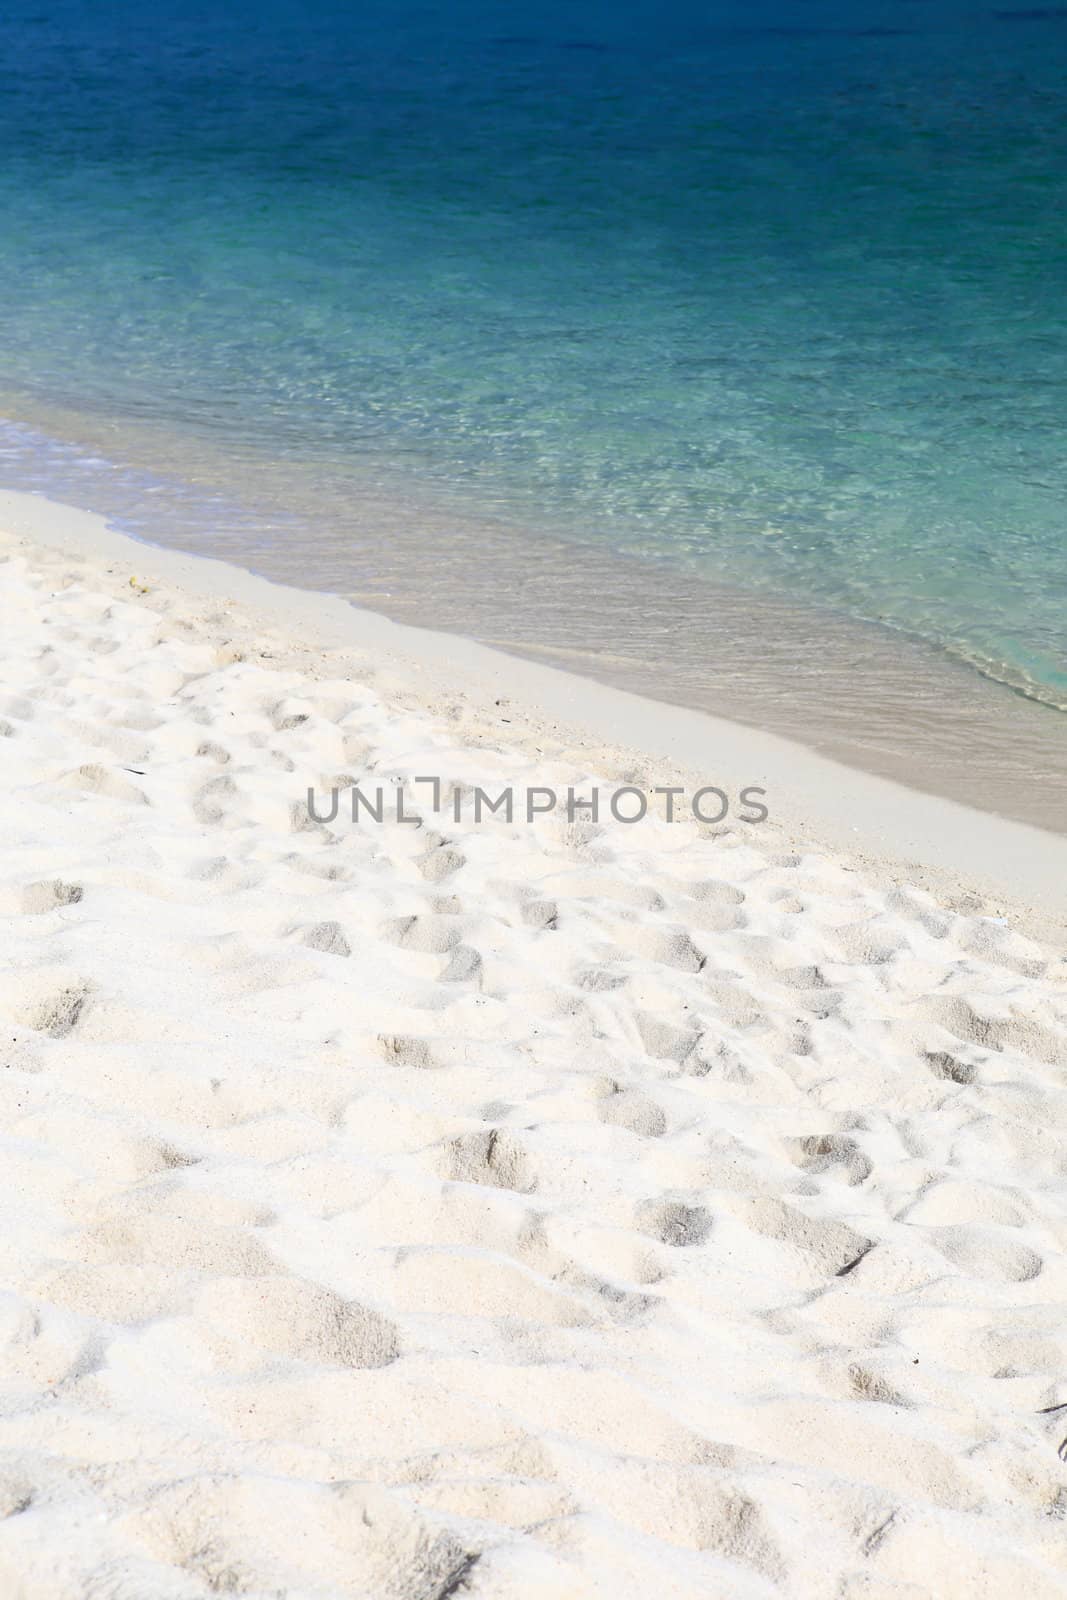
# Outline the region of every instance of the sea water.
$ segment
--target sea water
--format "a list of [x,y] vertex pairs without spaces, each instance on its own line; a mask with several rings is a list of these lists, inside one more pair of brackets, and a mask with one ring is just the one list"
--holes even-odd
[[[697,594],[706,618],[728,597],[789,612],[817,721],[841,706],[841,666],[867,649],[900,660],[925,705],[973,676],[1060,713],[1067,703],[1067,7],[1016,0],[592,0],[448,0],[141,2],[11,0],[0,20],[0,391],[2,480],[105,510],[131,529],[573,661],[626,659],[634,688],[678,683],[708,676],[698,629],[671,625]],[[623,597],[601,612],[589,579]],[[732,710],[731,682],[717,663],[723,709]]]

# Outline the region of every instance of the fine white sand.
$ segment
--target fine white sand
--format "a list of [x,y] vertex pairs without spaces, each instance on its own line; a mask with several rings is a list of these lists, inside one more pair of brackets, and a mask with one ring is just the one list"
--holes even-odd
[[903,820],[907,850],[832,851],[833,805],[775,806],[776,745],[729,746],[760,769],[704,771],[708,783],[768,782],[769,824],[483,819],[424,814],[417,825],[311,821],[306,788],[401,786],[436,773],[447,789],[671,783],[679,768],[566,730],[548,715],[478,694],[441,651],[414,666],[383,660],[366,619],[334,642],[224,568],[179,584],[163,557],[60,513],[47,532],[7,497],[0,549],[0,1079],[5,1210],[0,1235],[0,1594],[9,1600],[192,1600],[222,1594],[302,1600],[548,1600],[789,1595],[854,1600],[1067,1595],[1067,1092],[1067,967],[1051,941],[1062,901],[1062,842],[856,778],[851,793]]

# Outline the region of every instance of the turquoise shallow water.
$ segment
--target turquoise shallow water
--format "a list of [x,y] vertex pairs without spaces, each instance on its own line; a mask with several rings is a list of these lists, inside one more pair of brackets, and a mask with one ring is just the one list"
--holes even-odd
[[[143,533],[200,524],[201,544],[220,517],[238,544],[300,543],[316,578],[316,486],[331,505],[368,484],[494,518],[536,557],[539,534],[654,558],[651,570],[739,586],[890,624],[1051,706],[1067,708],[1067,8],[934,0],[815,0],[570,6],[459,0],[447,7],[374,0],[364,6],[167,0],[155,7],[13,1],[0,24],[5,93],[0,106],[0,312],[7,480],[122,512]],[[284,465],[267,523],[240,502],[258,460]],[[220,470],[185,497],[173,489],[200,443]],[[351,587],[374,588],[374,549],[351,533]],[[321,582],[345,583],[336,530],[323,536]]]

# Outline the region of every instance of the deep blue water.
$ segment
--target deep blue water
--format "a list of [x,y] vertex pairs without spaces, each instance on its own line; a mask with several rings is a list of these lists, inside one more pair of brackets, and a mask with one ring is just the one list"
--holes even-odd
[[[123,422],[248,462],[257,452],[324,480],[363,467],[491,511],[517,528],[600,542],[726,582],[808,599],[909,630],[1044,700],[1067,707],[1067,7],[946,0],[741,0],[561,3],[235,0],[93,3],[11,0],[0,23],[0,348],[6,412],[111,421],[115,446],[95,477],[121,467]],[[23,432],[7,482],[49,483],[54,446],[26,467]],[[279,521],[277,539],[315,536]]]

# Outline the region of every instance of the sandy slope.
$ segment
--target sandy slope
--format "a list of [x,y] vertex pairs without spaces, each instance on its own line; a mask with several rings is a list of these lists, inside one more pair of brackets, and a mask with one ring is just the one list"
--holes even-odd
[[1064,963],[999,920],[944,910],[924,891],[790,843],[772,827],[482,822],[315,826],[300,804],[309,783],[400,782],[430,771],[457,785],[575,781],[597,769],[446,692],[429,705],[369,663],[304,649],[225,606],[130,582],[126,569],[0,539],[0,1040],[4,1217],[0,1237],[0,1592],[14,1600],[190,1600],[215,1594],[403,1600],[757,1596],[880,1598],[1067,1594],[1067,1225],[1067,984]]

